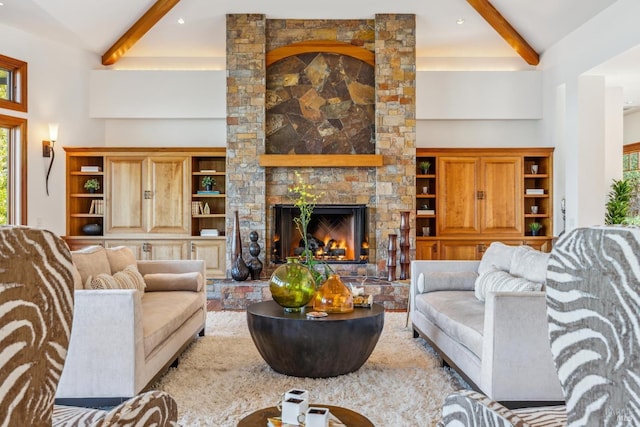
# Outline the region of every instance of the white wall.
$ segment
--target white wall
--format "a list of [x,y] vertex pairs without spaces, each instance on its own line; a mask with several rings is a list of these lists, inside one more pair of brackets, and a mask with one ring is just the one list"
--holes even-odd
[[493,148],[498,147],[546,147],[552,145],[540,137],[542,136],[541,120],[418,120],[416,124],[416,146],[420,148],[429,147],[433,148],[452,147],[456,148],[477,147]]
[[[640,3],[636,0],[619,0],[608,8],[547,50],[542,56],[539,68],[543,70],[543,138],[556,147],[555,176],[562,177],[555,182],[555,206],[559,206],[560,198],[567,197],[567,229],[591,225],[596,221],[601,224],[605,217],[584,213],[584,201],[596,198],[602,199],[602,192],[610,186],[609,177],[604,172],[605,166],[604,153],[600,150],[601,160],[593,166],[592,173],[578,173],[577,153],[593,149],[593,140],[587,137],[592,126],[593,114],[580,114],[581,98],[584,99],[579,82],[582,75],[601,63],[634,47],[640,45],[640,32],[637,25],[637,18],[640,14]],[[622,104],[617,112],[609,106],[607,114],[622,115]],[[560,211],[556,209],[555,225],[561,223]],[[600,101],[603,109],[608,99],[603,96]],[[603,126],[609,119],[601,116]],[[591,91],[588,85],[582,90]],[[563,98],[560,103],[558,97],[560,93]],[[618,120],[618,126],[622,126],[622,121]],[[564,183],[566,187],[560,187],[559,183]]]
[[[88,118],[88,106],[89,70],[99,65],[100,58],[78,49],[57,44],[35,37],[14,28],[0,25],[0,53],[24,61],[28,62],[28,113],[24,114],[0,109],[1,114],[23,117],[28,120],[27,132],[28,138],[28,175],[27,192],[28,196],[27,217],[28,225],[45,227],[59,234],[65,234],[65,158],[63,146],[98,145],[103,142],[103,121]],[[59,122],[59,134],[55,149],[56,154],[49,182],[50,196],[45,195],[45,177],[49,159],[42,157],[42,140],[48,140],[48,122]]]

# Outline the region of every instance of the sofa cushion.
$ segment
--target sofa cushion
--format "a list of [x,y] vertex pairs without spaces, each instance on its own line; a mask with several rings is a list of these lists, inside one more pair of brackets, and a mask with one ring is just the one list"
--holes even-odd
[[517,247],[512,259],[509,271],[512,275],[522,277],[530,281],[540,283],[545,283],[546,277],[547,266],[550,254],[539,251],[527,246],[520,246]]
[[127,266],[131,265],[135,265],[137,261],[133,252],[129,247],[123,246],[118,246],[111,248],[106,248],[105,250],[109,263],[112,274],[124,270]]
[[483,255],[478,268],[478,274],[482,274],[488,271],[494,267],[504,271],[509,271],[516,248],[516,246],[510,246],[500,242],[492,242]]
[[485,308],[484,304],[474,297],[473,291],[440,291],[420,294],[415,297],[416,310],[423,314],[446,334],[467,348],[480,359],[482,355],[482,348]]
[[486,297],[489,292],[507,292],[530,291],[540,291],[542,288],[542,284],[533,282],[521,277],[514,276],[507,272],[494,268],[480,275],[476,281],[475,290],[474,294],[478,300],[485,301]]
[[145,292],[142,299],[143,319],[144,351],[145,357],[147,357],[184,323],[197,312],[204,309],[203,295],[201,293],[186,291],[171,291],[169,292]]
[[148,292],[157,291],[167,291],[178,290],[198,292],[202,290],[203,284],[203,276],[198,272],[188,272],[186,273],[153,273],[144,275],[144,279]]
[[86,287],[87,279],[91,276],[95,277],[101,274],[111,274],[111,270],[108,258],[105,249],[101,246],[90,246],[79,250],[71,252],[73,262],[80,274],[81,281]]

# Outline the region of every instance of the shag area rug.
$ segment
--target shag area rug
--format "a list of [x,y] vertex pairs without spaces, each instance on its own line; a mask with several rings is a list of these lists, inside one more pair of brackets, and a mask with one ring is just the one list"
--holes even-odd
[[275,372],[262,360],[251,339],[247,325],[245,312],[208,312],[206,336],[198,339],[182,354],[178,368],[171,368],[154,387],[167,392],[177,401],[181,426],[234,426],[245,416],[263,407],[275,406],[284,392],[292,388],[309,390],[311,402],[346,407],[367,416],[376,426],[434,426],[440,418],[442,403],[447,394],[466,385],[451,370],[440,368],[440,361],[431,348],[421,339],[413,339],[410,326],[405,328],[406,313],[385,312],[384,329],[376,347],[368,360],[357,372],[337,377],[325,379],[295,378]]

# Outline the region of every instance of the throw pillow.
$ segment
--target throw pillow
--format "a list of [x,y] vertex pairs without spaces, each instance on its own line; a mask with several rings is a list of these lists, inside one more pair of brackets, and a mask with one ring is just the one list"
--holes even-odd
[[[428,272],[424,275],[423,284],[423,292],[465,290],[473,290],[475,281],[478,275],[475,271],[455,271],[451,272]],[[418,286],[421,284],[418,281]]]
[[[91,276],[95,277],[100,274],[111,274],[111,271],[109,263],[105,250],[102,246],[90,246],[85,248],[71,252],[73,262],[77,269],[80,275],[82,284],[86,284]],[[91,289],[90,287],[86,287],[86,289]]]
[[136,260],[135,256],[133,252],[129,247],[123,246],[116,246],[118,247],[109,248],[105,249],[106,254],[109,262],[111,274],[114,274],[125,269],[125,267],[136,264]]
[[550,253],[545,253],[534,249],[528,246],[519,246],[514,253],[509,270],[508,270],[512,275],[521,277],[534,282],[541,283],[545,283],[548,262],[550,257]]
[[94,277],[90,276],[85,286],[87,289],[133,289],[141,291],[144,291],[145,287],[145,283],[143,277],[138,271],[136,265],[131,265],[126,267],[121,271],[113,275],[105,274],[100,274]]
[[495,268],[486,272],[478,277],[475,284],[475,297],[481,301],[485,301],[486,297],[489,292],[510,292],[533,291],[540,291],[542,288],[542,284],[529,281],[523,278],[514,276],[507,272]]
[[152,273],[144,275],[144,280],[146,284],[146,289],[148,292],[157,291],[191,291],[198,292],[202,290],[204,280],[201,273],[197,272],[188,272],[184,273]]
[[495,267],[503,271],[509,271],[512,262],[512,258],[517,247],[504,244],[500,242],[493,242],[485,252],[478,267],[478,274],[481,275]]
[[109,274],[102,273],[95,276],[89,276],[85,285],[85,289],[120,289],[120,284],[116,281],[114,277]]
[[136,264],[132,264],[127,266],[121,271],[113,276],[127,282],[129,286],[128,288],[135,289],[144,293],[146,285],[145,281],[142,275],[138,270]]
[[422,273],[420,273],[417,280],[417,287],[418,293],[424,293],[425,289],[425,281],[424,274]]

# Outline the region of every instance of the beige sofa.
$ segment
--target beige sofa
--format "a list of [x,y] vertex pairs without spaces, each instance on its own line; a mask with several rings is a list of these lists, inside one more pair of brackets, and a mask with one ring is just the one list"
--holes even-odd
[[512,407],[560,402],[564,399],[554,366],[548,337],[545,292],[541,290],[545,281],[548,255],[523,246],[514,247],[493,243],[480,261],[413,261],[411,266],[410,315],[415,337],[420,336],[427,340],[441,356],[444,362],[456,370],[475,389],[494,399]]
[[[73,323],[67,358],[56,394],[56,403],[95,406],[113,405],[143,391],[171,365],[177,362],[177,358],[199,333],[203,337],[206,319],[206,305],[205,266],[203,261],[136,261],[130,249],[123,247],[110,249],[95,246],[71,253],[77,271]],[[134,264],[147,287],[143,291],[132,289],[86,289],[101,282],[96,277],[110,283],[112,277],[122,277],[124,267]]]

